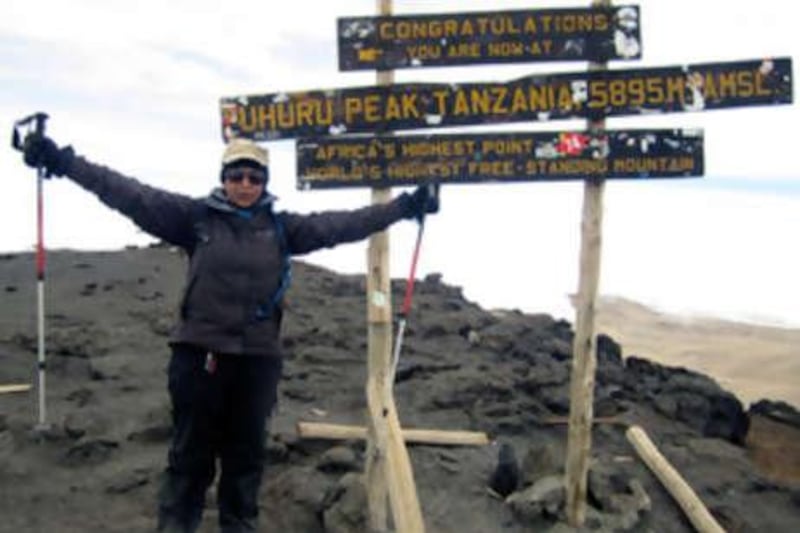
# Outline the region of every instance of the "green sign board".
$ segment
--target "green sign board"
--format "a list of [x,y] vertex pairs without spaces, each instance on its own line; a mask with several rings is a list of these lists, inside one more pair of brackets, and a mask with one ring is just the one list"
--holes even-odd
[[788,104],[792,102],[792,66],[790,58],[770,59],[651,68],[626,69],[530,76],[504,83],[479,83],[445,84],[413,83],[222,98],[220,103],[223,135],[226,139],[237,137],[265,140],[356,133],[380,133],[399,130],[581,118],[596,119],[613,116],[699,111],[759,105]]

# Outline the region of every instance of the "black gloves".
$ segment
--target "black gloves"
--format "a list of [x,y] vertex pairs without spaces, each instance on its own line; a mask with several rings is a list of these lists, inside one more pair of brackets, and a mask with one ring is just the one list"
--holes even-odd
[[415,218],[420,222],[425,214],[436,214],[439,210],[438,186],[422,185],[417,188],[412,194],[406,195],[407,199],[407,218]]
[[26,136],[23,144],[24,162],[29,166],[34,168],[45,167],[47,177],[54,175],[60,177],[67,173],[71,165],[74,158],[74,151],[70,146],[63,148],[59,148],[54,141],[42,134],[32,133]]

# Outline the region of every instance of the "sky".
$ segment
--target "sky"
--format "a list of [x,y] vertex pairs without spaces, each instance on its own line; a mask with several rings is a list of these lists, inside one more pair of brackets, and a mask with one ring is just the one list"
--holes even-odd
[[[223,96],[374,85],[374,72],[337,72],[336,17],[375,15],[375,0],[266,2],[245,0],[70,0],[4,0],[0,28],[0,125],[10,133],[14,121],[37,110],[49,113],[48,132],[59,144],[71,144],[78,153],[154,186],[201,197],[217,184],[222,142],[218,104]],[[607,120],[607,128],[702,128],[705,132],[705,177],[685,180],[609,181],[605,189],[600,295],[628,298],[667,311],[800,328],[800,246],[800,166],[795,142],[800,110],[795,104]],[[445,282],[462,287],[466,297],[485,307],[550,313],[559,318],[575,319],[568,295],[577,292],[583,183],[563,183],[455,185],[443,188],[441,213],[428,220],[417,274],[441,273]],[[639,0],[642,31],[642,60],[611,62],[610,69],[783,57],[800,58],[796,21],[800,7],[792,0],[745,1]],[[50,180],[45,186],[45,238],[48,249],[106,250],[154,242],[131,223],[68,180]],[[9,146],[0,150],[0,174],[6,199],[0,214],[0,253],[31,251],[35,242],[35,174]],[[303,212],[356,207],[370,202],[369,190],[297,191],[293,140],[267,142],[271,157],[271,187],[282,209]],[[398,69],[395,81],[504,81],[532,73],[585,71],[584,62]],[[394,14],[411,14],[586,6],[590,2],[550,1],[538,3],[511,0],[473,1],[393,0]],[[305,260],[343,272],[364,273],[367,243],[356,243],[304,256]],[[417,228],[407,221],[391,228],[391,276],[407,277]],[[551,123],[505,125],[495,131],[582,129],[584,121],[570,120]]]

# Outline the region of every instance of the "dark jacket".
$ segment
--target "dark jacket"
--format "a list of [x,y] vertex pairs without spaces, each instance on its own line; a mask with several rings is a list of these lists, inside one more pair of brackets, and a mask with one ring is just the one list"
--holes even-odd
[[152,187],[76,156],[68,172],[70,178],[99,197],[102,202],[128,217],[149,234],[186,250],[189,256],[188,277],[181,302],[179,319],[170,342],[191,343],[219,353],[279,356],[281,352],[278,340],[281,316],[280,305],[272,301],[285,277],[288,256],[302,254],[343,243],[361,240],[397,221],[413,215],[408,194],[402,194],[390,203],[370,206],[350,211],[330,211],[305,215],[273,210],[274,197],[267,195],[252,209],[245,212],[229,203],[220,188],[205,198],[192,198]]

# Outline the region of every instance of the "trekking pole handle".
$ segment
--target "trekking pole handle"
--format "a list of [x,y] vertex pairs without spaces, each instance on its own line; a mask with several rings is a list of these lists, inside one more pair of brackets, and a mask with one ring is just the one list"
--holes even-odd
[[[399,315],[402,318],[407,317],[410,312],[417,267],[425,224],[427,209],[423,209],[422,213],[418,220],[418,231],[414,249],[409,277],[407,281],[405,294]],[[426,185],[430,198],[438,204],[439,200],[439,184],[430,183]]]
[[22,128],[27,128],[29,132],[32,126],[33,131],[38,135],[44,135],[46,127],[46,122],[49,117],[46,113],[41,112],[37,112],[15,122],[12,134],[12,147],[19,151],[24,149],[21,136],[19,130]]

